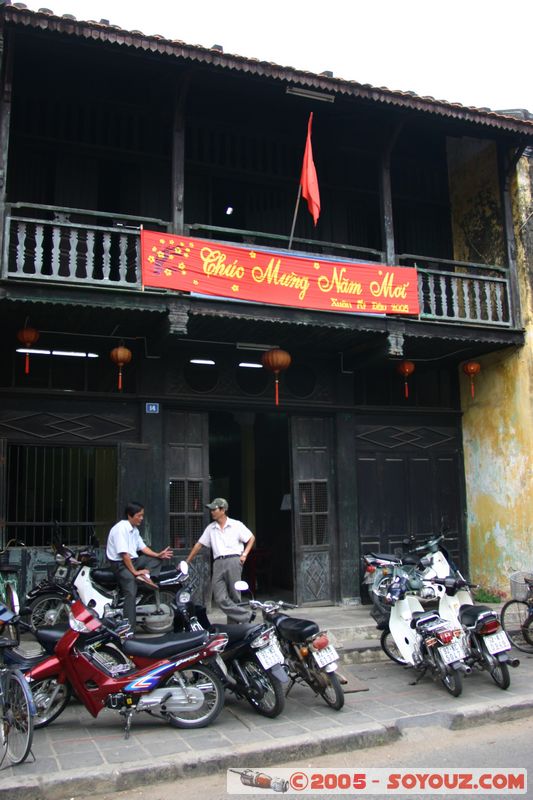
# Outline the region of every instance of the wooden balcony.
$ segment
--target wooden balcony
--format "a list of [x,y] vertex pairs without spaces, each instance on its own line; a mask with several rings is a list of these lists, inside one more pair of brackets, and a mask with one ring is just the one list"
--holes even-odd
[[[6,206],[4,253],[1,276],[3,280],[51,281],[64,284],[137,291],[141,289],[140,254],[140,229],[142,225],[153,230],[170,231],[170,223],[164,220],[115,215],[84,210],[16,203]],[[511,328],[513,317],[510,298],[509,276],[505,267],[430,258],[413,254],[397,255],[399,265],[417,267],[421,320],[428,321],[503,328]],[[286,249],[289,237],[232,229],[216,228],[199,224],[188,226],[186,234]],[[340,257],[369,262],[384,263],[384,254],[379,251],[328,242],[294,239],[294,249],[331,257]]]

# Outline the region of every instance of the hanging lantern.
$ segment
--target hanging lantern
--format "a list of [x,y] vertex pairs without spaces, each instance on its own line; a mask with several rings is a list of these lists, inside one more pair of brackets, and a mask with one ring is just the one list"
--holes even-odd
[[122,367],[128,364],[132,358],[132,352],[127,347],[120,345],[112,350],[110,353],[111,360],[117,365],[119,370],[118,375],[118,390],[122,392]]
[[475,396],[474,383],[474,377],[479,373],[481,369],[481,365],[477,362],[473,361],[468,361],[463,364],[463,371],[470,379],[471,396],[473,400]]
[[279,405],[279,373],[287,369],[290,365],[292,360],[290,354],[282,349],[275,348],[263,353],[261,360],[264,367],[268,370],[274,373],[275,379],[275,402],[276,406]]
[[[30,348],[38,341],[40,334],[36,329],[26,326],[17,332],[17,338],[25,348]],[[25,353],[25,374],[29,374],[29,353]]]
[[406,360],[402,360],[397,366],[397,370],[404,378],[404,390],[405,398],[407,399],[409,395],[408,380],[409,376],[415,371],[415,365],[412,361]]

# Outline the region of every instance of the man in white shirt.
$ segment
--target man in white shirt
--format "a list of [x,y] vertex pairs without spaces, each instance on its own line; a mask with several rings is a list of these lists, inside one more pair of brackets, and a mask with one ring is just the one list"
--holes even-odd
[[144,508],[142,504],[135,502],[131,502],[126,506],[124,518],[114,525],[110,530],[107,541],[106,554],[112,570],[116,575],[124,597],[124,612],[134,631],[136,622],[136,597],[139,579],[155,588],[157,587],[150,579],[151,574],[157,576],[162,568],[162,560],[172,558],[172,549],[168,547],[157,553],[144,543],[138,529],[144,518]]
[[212,587],[215,602],[227,616],[229,622],[248,622],[251,617],[250,610],[236,604],[240,603],[240,593],[235,590],[234,583],[240,580],[244,563],[255,542],[255,536],[242,522],[227,517],[228,503],[224,498],[216,498],[205,507],[210,508],[212,521],[206,528],[191,550],[186,562],[190,563],[203,546],[210,548],[213,556],[213,580]]

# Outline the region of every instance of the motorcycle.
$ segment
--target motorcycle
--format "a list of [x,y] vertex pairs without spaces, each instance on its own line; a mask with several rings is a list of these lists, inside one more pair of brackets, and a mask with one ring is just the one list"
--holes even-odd
[[404,663],[413,667],[419,673],[415,683],[419,681],[429,669],[434,678],[439,679],[447,691],[456,697],[462,693],[462,675],[471,673],[471,668],[467,663],[467,644],[462,627],[441,617],[437,611],[424,609],[415,593],[421,590],[421,581],[396,567],[394,576],[387,594],[387,600],[391,606],[389,622],[390,633]]
[[455,576],[444,578],[434,578],[432,582],[439,598],[438,610],[441,617],[461,626],[465,630],[467,645],[467,663],[480,670],[487,670],[496,684],[505,691],[510,685],[509,667],[519,667],[520,660],[509,655],[511,643],[502,627],[497,612],[488,606],[475,605],[467,583],[458,571]]
[[[261,611],[264,621],[274,627],[284,656],[286,669],[291,682],[285,696],[288,695],[295,683],[306,684],[330,706],[339,711],[344,705],[344,694],[340,680],[336,673],[339,657],[335,648],[330,643],[326,632],[320,631],[318,625],[311,620],[292,617],[284,613],[284,609],[294,609],[298,606],[282,601],[261,601],[252,598],[248,603],[251,609]],[[248,590],[248,584],[243,581],[236,584],[236,588],[241,591]]]
[[[115,574],[110,568],[97,568],[94,554],[89,549],[77,554],[64,545],[56,545],[56,567],[52,576],[44,580],[26,595],[26,604],[29,609],[30,623],[35,629],[45,625],[67,624],[69,602],[72,595],[78,596],[86,606],[94,608],[100,617],[110,610],[123,609],[123,600]],[[157,584],[159,588],[155,590],[147,584],[140,581],[136,601],[136,614],[137,624],[148,633],[162,633],[172,630],[174,591],[163,591],[161,587],[173,586],[180,583],[181,563],[179,570],[174,567],[161,570],[159,576],[152,576],[151,580]]]
[[289,681],[283,665],[284,659],[274,630],[270,624],[211,624],[204,606],[192,602],[190,592],[183,589],[176,594],[175,603],[174,631],[200,631],[204,629],[228,635],[228,643],[221,656],[226,668],[225,683],[228,690],[234,693],[236,697],[244,699],[261,715],[271,718],[277,717],[283,710],[285,705],[285,696],[283,685]]
[[388,620],[390,613],[390,607],[386,601],[386,596],[392,581],[395,567],[401,567],[408,574],[423,578],[429,568],[423,562],[424,555],[439,555],[442,571],[438,574],[442,577],[450,574],[453,566],[446,551],[442,544],[445,535],[441,534],[416,547],[414,537],[404,540],[404,545],[412,548],[404,553],[392,554],[369,552],[362,557],[363,571],[363,584],[367,586],[369,594],[373,604],[371,615],[376,621],[378,629],[384,631],[388,630]]
[[161,717],[173,727],[184,728],[204,727],[214,721],[222,710],[224,699],[224,689],[221,681],[211,665],[216,663],[227,642],[227,636],[202,631],[153,637],[132,637],[129,622],[115,616],[101,618],[77,599],[69,609],[69,628],[56,645],[54,654],[25,673],[37,707],[38,727],[44,727],[57,718],[66,706],[73,691],[92,716],[96,717],[105,708],[116,710],[124,717],[125,739],[129,736],[133,715],[142,711]]

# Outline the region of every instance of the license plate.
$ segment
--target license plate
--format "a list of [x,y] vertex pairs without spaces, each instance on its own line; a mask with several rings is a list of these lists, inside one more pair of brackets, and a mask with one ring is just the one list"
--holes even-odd
[[501,631],[482,637],[490,654],[494,654],[500,652],[511,649],[511,645],[505,631]]
[[339,659],[338,654],[336,650],[332,645],[329,645],[324,648],[318,651],[314,650],[312,652],[315,661],[319,667],[323,667]]
[[466,654],[462,641],[457,641],[439,648],[439,652],[446,664],[449,664],[453,662],[463,660]]
[[276,642],[256,651],[257,656],[263,668],[268,669],[276,664],[280,664],[284,662],[284,656]]

